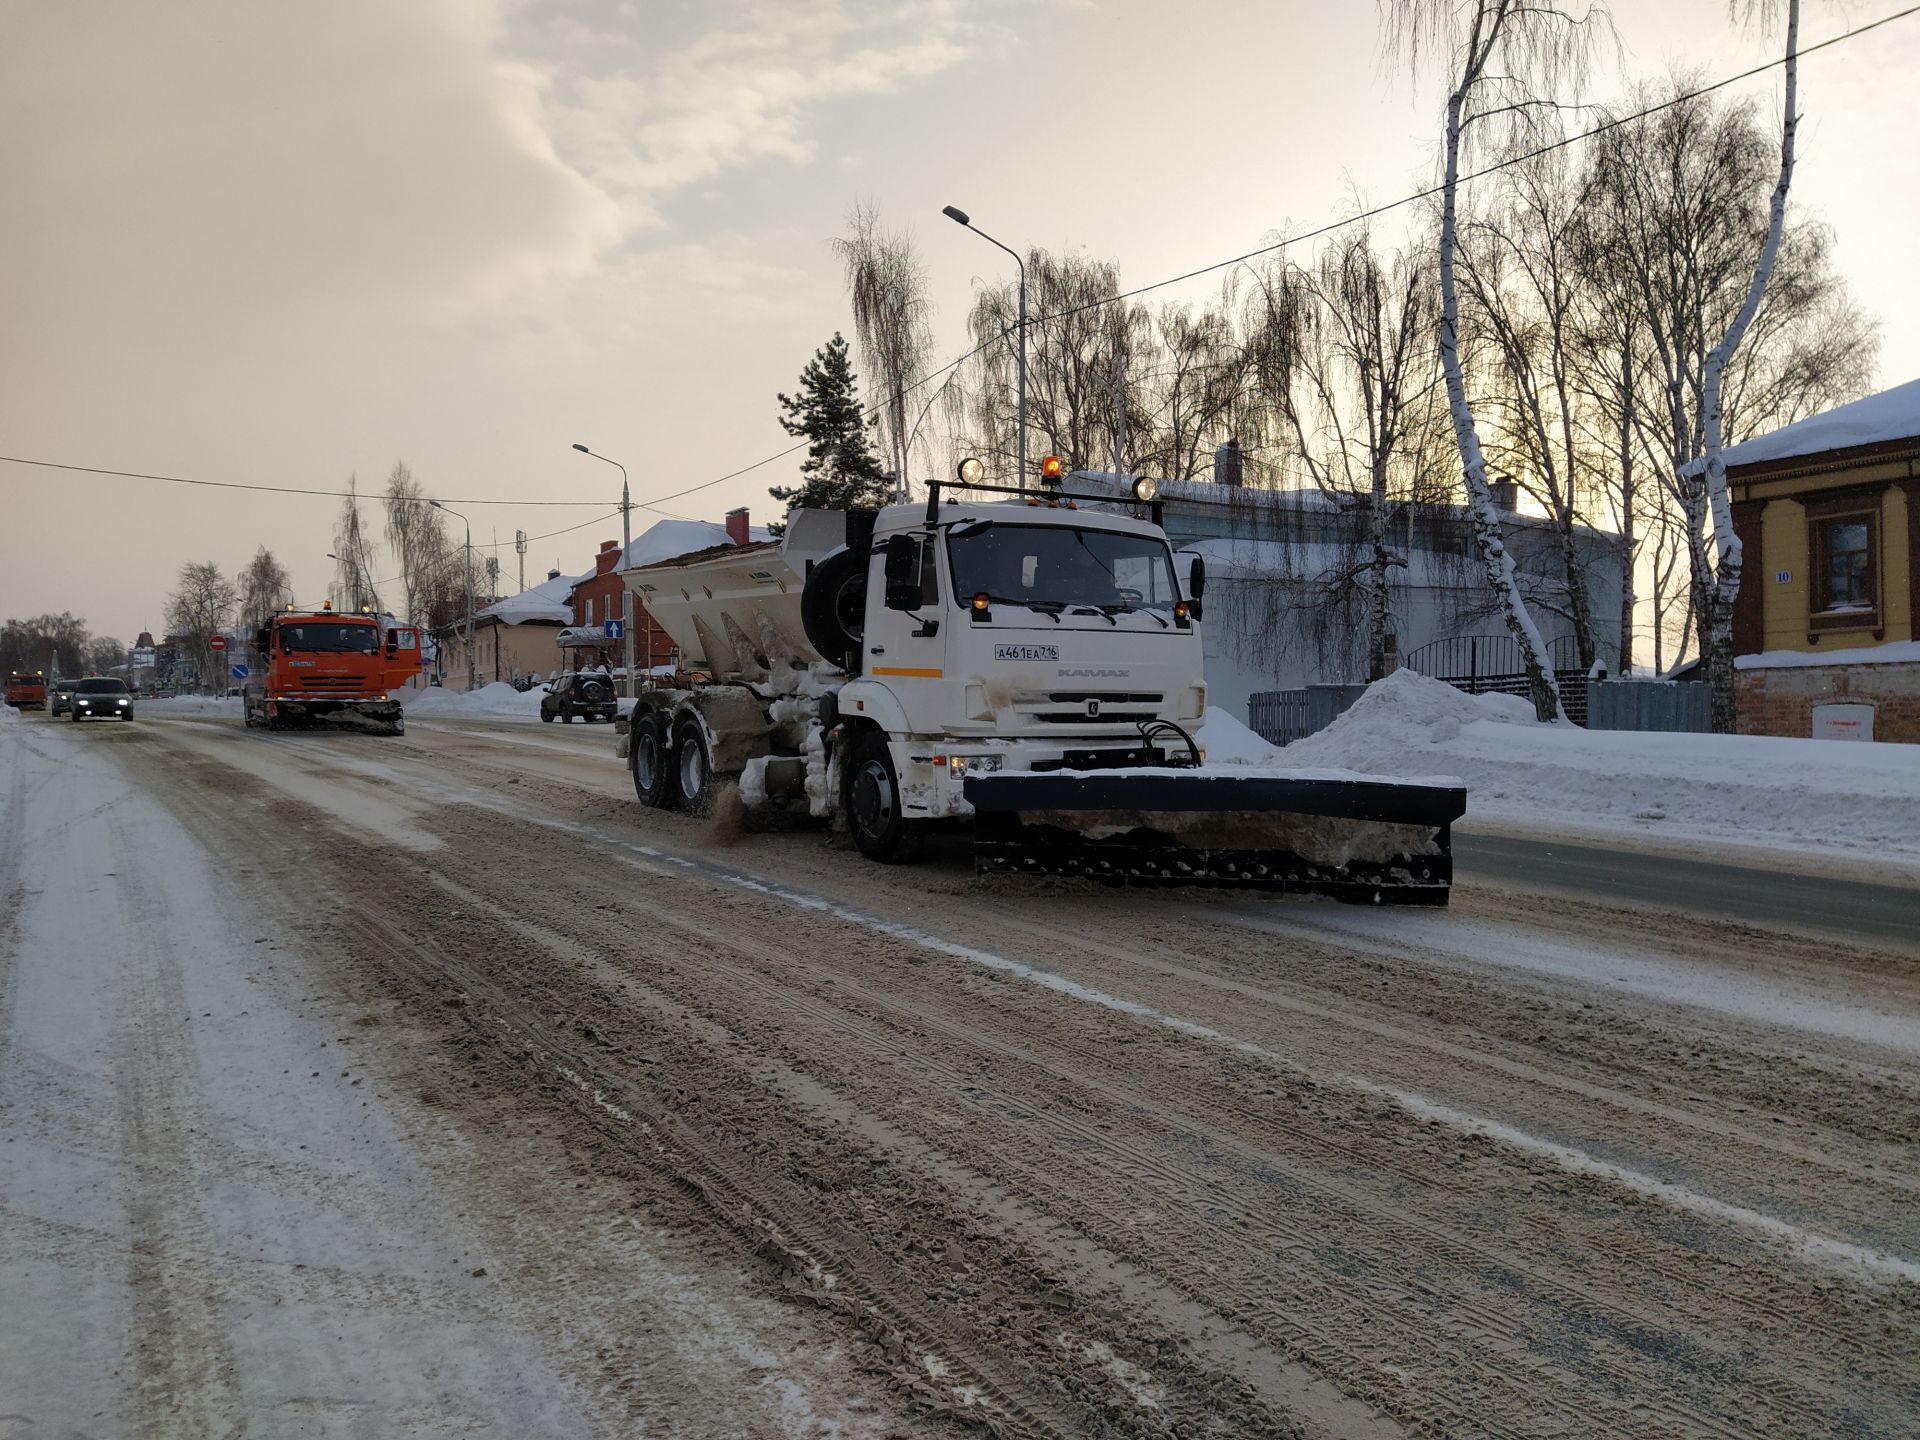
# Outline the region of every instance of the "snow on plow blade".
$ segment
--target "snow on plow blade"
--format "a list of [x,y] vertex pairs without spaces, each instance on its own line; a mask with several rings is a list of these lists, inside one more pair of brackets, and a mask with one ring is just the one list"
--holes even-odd
[[979,874],[1086,877],[1113,884],[1209,886],[1320,892],[1353,902],[1445,905],[1451,881],[1450,825],[1465,811],[1464,787],[1385,780],[1245,776],[1161,771],[970,775],[963,784],[966,797],[975,810],[975,865]]

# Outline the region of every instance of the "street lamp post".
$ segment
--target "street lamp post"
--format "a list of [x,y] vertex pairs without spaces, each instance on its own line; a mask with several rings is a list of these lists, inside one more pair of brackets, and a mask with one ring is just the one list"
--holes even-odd
[[467,596],[465,648],[467,652],[468,683],[466,689],[471,694],[476,688],[476,670],[477,658],[474,639],[474,604],[471,537],[470,524],[465,516],[436,500],[429,500],[430,506],[461,519],[465,528],[466,572],[465,576]]
[[1008,254],[1016,261],[1019,277],[1018,304],[1018,458],[1018,487],[1024,490],[1027,478],[1026,451],[1026,368],[1027,290],[1024,260],[1017,252],[972,225],[968,214],[953,205],[943,207],[943,214]]
[[[635,662],[632,606],[632,591],[622,577],[622,629],[624,664],[627,696],[632,699],[636,694]],[[631,544],[630,523],[630,499],[627,473],[622,463],[594,452],[584,444],[574,442],[572,449],[615,466],[622,475],[622,546],[620,566],[625,568]]]

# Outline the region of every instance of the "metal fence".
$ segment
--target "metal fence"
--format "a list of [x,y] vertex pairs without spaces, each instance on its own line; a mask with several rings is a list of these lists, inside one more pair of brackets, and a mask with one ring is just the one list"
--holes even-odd
[[1323,729],[1348,708],[1367,689],[1364,684],[1319,684],[1297,689],[1254,693],[1249,698],[1249,727],[1270,744],[1286,745]]
[[1588,723],[1593,729],[1698,733],[1711,733],[1711,686],[1699,683],[1610,680],[1591,685]]
[[[1473,694],[1498,693],[1529,697],[1531,692],[1517,641],[1510,636],[1453,637],[1428,643],[1407,654],[1404,666]],[[1587,725],[1589,713],[1589,679],[1587,671],[1578,665],[1577,645],[1572,636],[1561,636],[1548,643],[1548,652],[1566,716],[1576,724]]]

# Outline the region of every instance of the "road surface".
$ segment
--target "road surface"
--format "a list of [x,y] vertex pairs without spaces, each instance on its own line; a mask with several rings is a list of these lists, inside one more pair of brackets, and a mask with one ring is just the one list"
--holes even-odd
[[0,879],[9,893],[0,993],[0,1435],[577,1434],[1155,1436],[1704,1436],[1920,1434],[1920,957],[1895,935],[1822,936],[1466,880],[1444,913],[977,883],[957,846],[912,869],[868,866],[807,830],[770,834],[638,810],[603,728],[414,722],[405,738],[264,733],[154,704],[130,727],[0,724]]

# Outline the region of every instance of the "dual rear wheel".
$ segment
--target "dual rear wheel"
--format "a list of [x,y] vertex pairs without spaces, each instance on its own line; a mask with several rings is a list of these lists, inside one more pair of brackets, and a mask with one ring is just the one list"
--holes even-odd
[[701,815],[709,809],[717,786],[706,730],[695,715],[684,714],[674,721],[654,710],[635,715],[631,724],[629,753],[637,799],[651,809],[681,809]]

